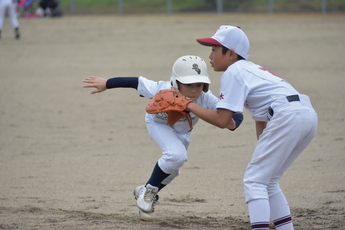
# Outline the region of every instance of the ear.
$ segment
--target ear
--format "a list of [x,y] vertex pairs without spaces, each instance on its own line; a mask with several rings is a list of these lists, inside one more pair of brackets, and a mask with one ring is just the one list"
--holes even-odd
[[238,56],[236,52],[234,50],[230,49],[229,48],[228,53],[229,60],[233,61],[237,60]]

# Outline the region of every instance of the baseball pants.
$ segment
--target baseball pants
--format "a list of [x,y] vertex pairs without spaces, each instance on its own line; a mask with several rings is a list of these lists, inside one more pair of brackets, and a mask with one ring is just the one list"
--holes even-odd
[[8,13],[8,15],[14,28],[18,28],[19,26],[18,19],[17,21],[16,9],[17,5],[15,2],[14,4],[12,0],[0,0],[0,29],[1,31],[3,26],[5,15],[6,17],[6,10]]
[[147,127],[149,133],[153,139],[162,150],[162,155],[158,161],[159,167],[167,174],[171,174],[161,183],[166,185],[179,175],[180,169],[183,166],[184,162],[188,160],[187,151],[188,145],[189,145],[192,133],[177,133],[173,128],[173,127],[167,124],[150,121],[146,123]]

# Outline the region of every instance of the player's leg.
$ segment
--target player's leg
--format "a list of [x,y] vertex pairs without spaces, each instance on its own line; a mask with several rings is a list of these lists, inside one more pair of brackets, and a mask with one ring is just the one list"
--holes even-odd
[[[260,137],[251,162],[248,167],[244,178],[246,198],[248,204],[251,200],[262,199],[268,200],[270,196],[269,203],[281,203],[272,205],[272,209],[276,206],[285,207],[286,213],[273,216],[276,212],[272,214],[269,209],[265,212],[257,213],[255,205],[249,205],[249,211],[250,215],[258,216],[262,216],[262,222],[267,222],[267,212],[279,226],[282,221],[288,225],[290,212],[285,197],[279,188],[278,181],[285,171],[300,154],[310,142],[316,133],[317,121],[316,113],[304,109],[303,111],[294,110],[290,110],[275,114],[273,119],[268,124],[262,135]],[[290,228],[293,226],[291,221]],[[278,196],[273,196],[277,194],[281,194]],[[282,227],[276,229],[283,229]]]
[[272,179],[269,185],[268,186],[269,202],[270,208],[270,213],[271,219],[274,223],[276,228],[281,230],[286,229],[293,229],[293,227],[290,210],[289,205],[278,183],[278,177],[273,179]]
[[187,154],[187,150],[191,134],[189,133],[185,134],[181,134],[177,133],[170,125],[160,123],[152,122],[147,122],[148,131],[153,139],[162,150],[162,155],[158,162],[159,167],[164,173],[169,174],[173,174],[178,175],[177,171],[183,166],[184,162],[188,160]]
[[18,39],[20,38],[19,23],[17,19],[16,10],[17,3],[16,5],[16,3],[12,3],[12,5],[11,3],[8,10],[8,14],[12,24],[15,31],[15,38]]
[[245,173],[244,181],[246,201],[248,204],[249,213],[253,229],[257,226],[265,226],[267,230],[270,217],[269,199],[268,188],[269,184],[276,174],[286,163],[291,153],[304,134],[304,130],[300,130],[303,122],[297,114],[297,113],[292,112],[288,114],[277,112],[268,124],[259,139],[252,158],[251,162],[249,163]]
[[291,148],[287,142],[284,142],[284,136],[289,132],[281,129],[283,127],[276,127],[273,123],[269,123],[260,137],[257,144],[250,163],[249,163],[244,176],[244,182],[245,196],[248,208],[252,229],[269,229],[270,215],[270,210],[268,189],[269,183],[274,173],[281,168],[281,161],[285,161],[287,157],[284,150]]
[[180,170],[177,170],[172,173],[163,181],[162,182],[159,187],[159,191],[163,189],[163,188],[169,184],[180,174]]
[[5,17],[6,10],[6,6],[3,1],[0,1],[0,39],[1,37],[1,33]]
[[[137,199],[137,205],[142,211],[147,212],[152,212],[153,210],[154,200],[159,190],[172,181],[179,173],[176,173],[183,164],[187,159],[187,151],[186,147],[189,142],[182,138],[173,130],[171,126],[165,124],[153,122],[147,122],[147,127],[150,134],[153,139],[159,146],[162,150],[162,157],[159,159],[154,168],[150,178],[146,184],[142,189],[138,198]],[[169,180],[165,179],[169,178]]]
[[[274,223],[277,230],[293,229],[293,222],[292,224],[290,209],[286,198],[280,188],[278,182],[281,177],[284,173],[291,165],[297,158],[306,148],[310,143],[316,134],[318,121],[317,115],[313,109],[309,106],[303,106],[299,103],[292,106],[297,107],[300,111],[294,114],[294,119],[296,127],[293,133],[289,135],[289,139],[292,139],[292,141],[286,140],[292,143],[294,147],[281,167],[275,174],[268,186],[268,191],[270,199],[271,218]],[[296,134],[299,134],[299,138],[296,143],[293,141]],[[308,102],[304,104],[310,105]]]
[[309,114],[305,113],[306,117],[300,120],[304,120],[304,124],[300,126],[305,130],[300,132],[306,134],[306,135],[300,139],[291,153],[281,168],[276,174],[269,184],[268,189],[270,206],[271,218],[277,230],[284,230],[293,229],[293,225],[292,221],[291,214],[287,199],[281,190],[278,183],[279,179],[288,168],[297,158],[305,149],[309,144],[315,135],[317,127],[317,120],[316,116],[306,116]]
[[170,174],[164,172],[159,165],[158,162],[157,162],[152,172],[151,176],[147,182],[146,185],[149,184],[152,186],[157,187],[159,191],[159,189],[161,184]]

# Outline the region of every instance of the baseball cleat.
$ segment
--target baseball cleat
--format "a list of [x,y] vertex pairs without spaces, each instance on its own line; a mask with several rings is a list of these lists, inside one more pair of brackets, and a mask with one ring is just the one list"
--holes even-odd
[[[154,207],[157,202],[158,202],[160,196],[156,195],[154,200],[152,208],[152,212],[146,212],[142,211],[139,207],[139,215],[142,220],[147,221],[153,221],[155,220]],[[136,200],[137,200],[140,194],[141,189],[145,188],[145,185],[141,185],[143,186],[138,186],[134,191],[133,193]]]
[[133,193],[134,193],[135,199],[136,200],[137,200],[140,194],[140,190],[143,189],[141,188],[146,186],[144,185],[140,185],[142,186],[139,186],[135,189]]
[[[141,185],[143,186],[138,186],[134,191],[134,193],[133,191],[136,201],[139,196],[141,187],[143,187],[146,185]],[[158,202],[159,200],[159,195],[157,194],[154,200],[154,202]]]
[[151,184],[147,184],[145,188],[145,186],[138,186],[141,188],[137,188],[134,193],[137,194],[135,193],[139,194],[138,196],[134,195],[137,197],[137,204],[138,208],[147,213],[153,213],[154,211],[154,207],[156,196],[157,196],[158,188],[150,185]]

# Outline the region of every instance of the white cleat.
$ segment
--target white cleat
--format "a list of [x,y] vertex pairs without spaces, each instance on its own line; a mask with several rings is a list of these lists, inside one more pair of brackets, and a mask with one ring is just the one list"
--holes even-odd
[[152,216],[152,215],[154,211],[154,206],[157,201],[158,201],[158,197],[157,192],[158,192],[158,188],[150,185],[149,183],[145,188],[145,186],[141,186],[137,187],[134,191],[134,195],[137,201],[137,205],[140,210],[141,211],[145,213],[145,214],[139,216],[146,216],[146,214],[150,216]]
[[136,200],[137,200],[140,194],[140,190],[144,187],[146,186],[144,185],[140,185],[142,186],[139,186],[135,189],[133,193],[134,193],[135,199]]
[[[139,215],[142,220],[147,221],[153,221],[155,220],[154,207],[152,211],[153,212],[148,213],[143,211],[140,209],[139,210]],[[137,200],[140,194],[141,189],[146,187],[144,186],[146,185],[144,185],[137,187],[134,191],[134,195],[136,200]],[[158,194],[155,199],[154,204],[158,201]]]
[[[154,211],[149,213],[145,212],[143,212],[140,208],[139,210],[139,215],[142,220],[147,221],[154,221],[155,219],[155,215]],[[144,185],[142,185],[138,187],[134,190],[133,195],[134,193],[134,198],[137,200],[140,194],[140,190],[144,187],[146,186]],[[157,196],[158,198],[158,195]]]

